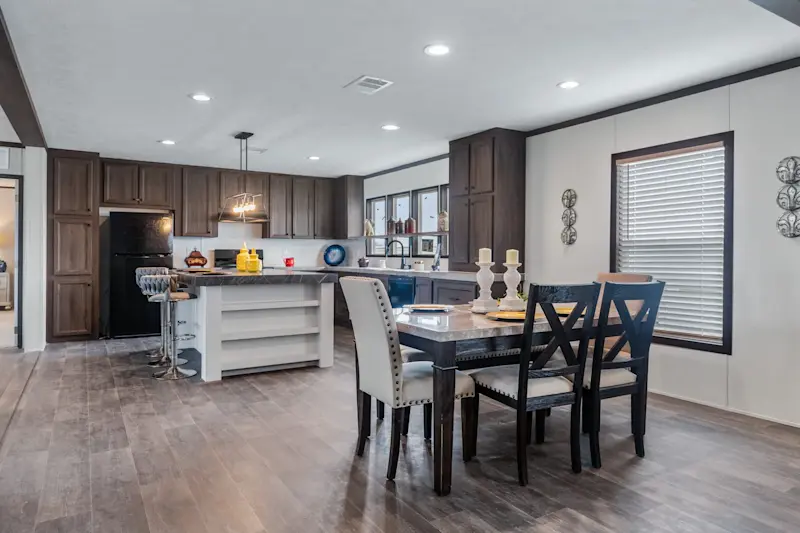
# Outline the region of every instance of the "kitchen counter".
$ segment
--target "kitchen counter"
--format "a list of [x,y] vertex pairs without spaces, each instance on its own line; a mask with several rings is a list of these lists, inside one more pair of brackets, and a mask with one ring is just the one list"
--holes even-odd
[[178,280],[188,286],[188,290],[197,296],[193,303],[178,306],[178,319],[186,321],[188,331],[196,336],[190,344],[180,347],[194,347],[200,352],[202,361],[201,376],[204,381],[216,381],[228,376],[306,366],[330,367],[334,362],[333,340],[334,286],[339,276],[332,273],[291,269],[267,269],[259,273],[242,273],[231,270],[222,275],[203,275],[199,273],[178,272]]
[[282,269],[266,269],[259,273],[238,272],[234,270],[226,271],[223,275],[218,274],[206,275],[199,273],[178,272],[178,281],[192,287],[256,285],[291,284],[314,284],[331,283],[337,281],[337,275],[323,271],[313,271],[297,269]]
[[[333,267],[327,266],[325,267],[299,267],[295,270],[318,272],[329,272],[333,273],[379,275],[396,276],[427,277],[426,278],[468,282],[476,282],[476,272],[446,271],[416,271],[408,269],[404,270],[400,269],[372,267],[344,266]],[[497,264],[493,268],[495,272],[495,282],[502,282],[505,269],[501,264],[502,272],[497,273]],[[524,274],[520,273],[524,278]]]

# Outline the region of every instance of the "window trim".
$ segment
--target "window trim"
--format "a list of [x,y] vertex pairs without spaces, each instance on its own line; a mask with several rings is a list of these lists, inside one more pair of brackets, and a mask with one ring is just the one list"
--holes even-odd
[[733,281],[733,245],[734,183],[733,179],[734,169],[734,131],[699,137],[615,154],[611,155],[611,185],[610,254],[609,258],[610,272],[617,272],[617,163],[621,160],[654,155],[669,151],[685,149],[719,142],[723,143],[725,158],[724,181],[725,196],[724,201],[723,303],[722,345],[718,345],[700,341],[654,335],[653,342],[660,344],[695,350],[732,355]]
[[[387,232],[388,212],[388,207],[387,198],[384,194],[383,196],[378,196],[371,198],[365,199],[365,212],[366,218],[371,220],[371,214],[369,208],[371,202],[384,199],[387,218],[384,222],[384,232]],[[385,257],[382,255],[373,253],[370,245],[372,237],[365,237],[366,257]]]
[[[417,221],[417,231],[421,231],[420,199],[423,194],[436,193],[436,217],[438,225],[438,215],[441,211],[441,186],[432,186],[427,188],[412,190],[411,216]],[[429,254],[425,254],[420,251],[421,237],[414,237],[412,244],[412,249],[413,257],[421,257],[434,258],[435,251]]]

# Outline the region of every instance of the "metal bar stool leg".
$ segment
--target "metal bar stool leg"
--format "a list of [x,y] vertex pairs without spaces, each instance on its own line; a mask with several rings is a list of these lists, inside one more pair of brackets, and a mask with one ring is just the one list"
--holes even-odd
[[167,321],[169,332],[167,344],[171,359],[171,364],[169,368],[161,372],[155,373],[153,377],[158,380],[178,380],[194,376],[197,372],[194,370],[181,368],[177,365],[182,363],[178,363],[179,358],[175,355],[177,352],[177,344],[178,338],[176,334],[177,324],[175,309],[176,302],[170,300],[167,305]]
[[[159,359],[148,363],[150,367],[164,367],[171,365],[171,359],[176,352],[171,352],[169,340],[171,335],[170,331],[172,325],[170,321],[170,304],[168,301],[168,292],[164,294],[164,300],[161,304],[162,319],[161,336],[162,351]],[[176,356],[176,365],[183,365],[187,363],[187,360]]]

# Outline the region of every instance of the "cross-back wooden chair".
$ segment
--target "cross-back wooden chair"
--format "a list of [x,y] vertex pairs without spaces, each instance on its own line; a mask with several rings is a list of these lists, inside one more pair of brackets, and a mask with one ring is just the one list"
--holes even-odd
[[[565,405],[572,405],[570,442],[572,468],[575,473],[581,472],[580,445],[580,407],[582,391],[581,383],[594,320],[586,320],[578,330],[574,328],[583,315],[593,318],[601,284],[551,286],[531,284],[518,364],[489,367],[478,370],[471,374],[476,384],[476,399],[461,408],[472,408],[473,412],[463,414],[474,426],[467,431],[472,441],[466,454],[473,455],[477,446],[478,392],[517,410],[517,434],[516,443],[519,483],[524,486],[528,483],[527,460],[527,448],[529,432],[528,412],[536,412],[537,439],[549,408]],[[552,338],[544,348],[533,349],[535,332],[543,323],[536,321],[536,307],[540,307],[552,331]],[[553,304],[575,303],[575,307],[563,322]],[[557,361],[552,358],[559,351],[563,356],[563,360]],[[572,341],[579,341],[577,353],[573,348]],[[575,377],[572,382],[567,377]]]
[[[602,399],[627,395],[631,395],[631,426],[634,437],[636,455],[644,457],[644,438],[645,430],[649,353],[659,307],[665,284],[664,282],[635,283],[623,283],[605,282],[592,358],[587,363],[589,368],[584,377],[584,424],[589,433],[592,464],[596,469],[601,466],[599,443],[600,409]],[[609,335],[612,302],[621,323],[623,333]],[[605,347],[605,338],[613,335],[617,339],[609,349]],[[627,345],[630,349],[629,356],[620,357],[622,348]]]

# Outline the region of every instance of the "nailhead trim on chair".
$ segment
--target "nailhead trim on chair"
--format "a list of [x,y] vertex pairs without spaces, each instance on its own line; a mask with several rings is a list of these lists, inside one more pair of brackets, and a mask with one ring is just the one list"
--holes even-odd
[[[403,402],[398,406],[401,407],[427,404],[435,402],[432,398],[430,399],[418,400],[407,402]],[[460,394],[455,395],[456,400],[467,397],[474,397],[476,393],[472,392],[474,393]]]

